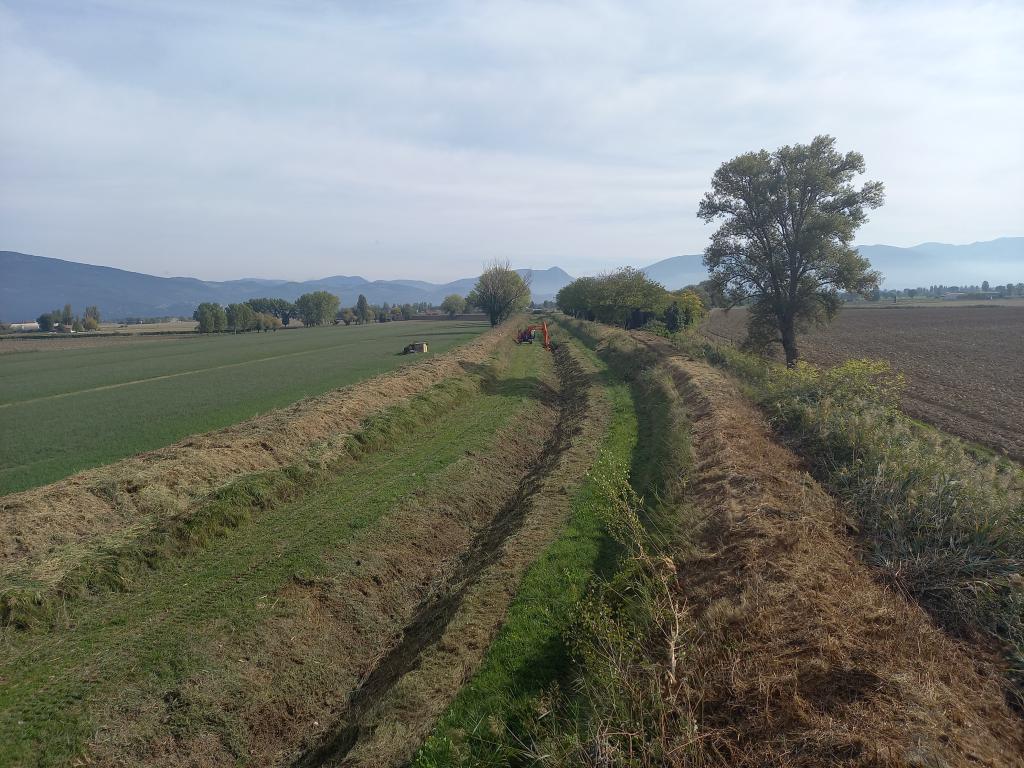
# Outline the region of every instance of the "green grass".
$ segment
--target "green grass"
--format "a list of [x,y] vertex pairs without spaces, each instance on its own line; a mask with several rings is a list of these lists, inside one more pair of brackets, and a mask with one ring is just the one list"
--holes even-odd
[[[595,464],[573,497],[570,523],[527,573],[503,627],[476,675],[460,692],[413,762],[419,768],[459,766],[556,765],[591,764],[593,744],[614,742],[623,754],[643,754],[668,764],[665,751],[691,735],[690,720],[670,711],[660,693],[665,638],[672,628],[662,554],[676,550],[683,527],[692,523],[682,505],[692,461],[689,420],[671,377],[644,348],[621,338],[602,343],[600,361],[590,349],[584,350],[603,371],[604,390],[612,405],[612,420]],[[598,345],[588,326],[563,321],[560,328],[590,346]]]
[[236,530],[229,530],[202,549],[164,562],[159,569],[141,573],[130,590],[72,604],[67,629],[56,633],[40,630],[6,631],[0,638],[0,765],[67,765],[102,724],[92,719],[103,703],[125,689],[171,690],[193,674],[217,674],[206,667],[200,650],[219,640],[241,636],[270,615],[267,598],[302,573],[328,574],[345,542],[367,527],[388,524],[388,515],[419,490],[442,481],[444,470],[469,452],[492,447],[499,429],[535,402],[523,382],[535,383],[539,357],[529,348],[515,349],[494,385],[467,396],[435,422],[388,441],[388,450],[368,453],[341,476],[313,488],[296,501],[267,509]]
[[[567,526],[527,571],[501,631],[489,649],[483,665],[473,679],[462,689],[413,763],[421,768],[454,765],[507,765],[522,750],[514,735],[524,733],[527,722],[535,717],[538,699],[551,684],[565,683],[572,666],[565,634],[573,617],[573,611],[595,575],[612,570],[616,556],[602,524],[609,501],[599,479],[605,468],[629,466],[637,446],[637,419],[629,386],[614,382],[606,373],[604,390],[613,407],[610,424],[594,467],[572,498],[571,515]],[[500,723],[496,731],[491,724]]]
[[226,426],[278,407],[394,369],[411,359],[397,354],[410,339],[428,340],[432,353],[440,353],[486,330],[483,323],[413,321],[363,326],[300,329],[274,333],[160,338],[98,347],[6,354],[0,358],[0,495],[52,482],[75,472],[175,442],[185,436]]

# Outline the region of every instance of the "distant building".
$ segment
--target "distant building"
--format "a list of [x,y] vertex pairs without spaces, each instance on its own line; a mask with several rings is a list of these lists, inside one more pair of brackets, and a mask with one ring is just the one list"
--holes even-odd
[[40,330],[39,322],[31,321],[33,322],[14,323],[9,326],[12,331],[36,331]]

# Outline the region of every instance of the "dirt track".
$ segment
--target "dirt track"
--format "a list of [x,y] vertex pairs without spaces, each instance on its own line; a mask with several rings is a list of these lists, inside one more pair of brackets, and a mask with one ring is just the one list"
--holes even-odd
[[687,684],[701,697],[701,719],[708,747],[727,765],[974,766],[1024,766],[1024,732],[1021,721],[1005,704],[997,664],[981,651],[956,643],[939,631],[919,607],[879,584],[858,557],[838,506],[802,469],[796,455],[772,441],[762,418],[723,374],[703,363],[683,358],[661,340],[638,333],[637,338],[666,356],[692,413],[698,476],[691,501],[707,523],[700,542],[703,554],[684,563],[676,586],[696,628],[687,665],[692,676]]

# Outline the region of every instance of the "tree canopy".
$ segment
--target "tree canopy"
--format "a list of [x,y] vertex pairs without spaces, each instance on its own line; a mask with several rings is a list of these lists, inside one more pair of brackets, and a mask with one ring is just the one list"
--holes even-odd
[[466,301],[460,294],[450,294],[444,298],[440,306],[441,310],[451,317],[463,313],[466,308]]
[[227,326],[227,316],[225,311],[221,304],[206,302],[199,304],[192,317],[199,322],[199,332],[204,333],[211,333],[225,330]]
[[299,296],[295,303],[296,314],[300,317],[304,325],[314,326],[332,323],[336,317],[340,304],[339,297],[326,291],[315,291]]
[[280,319],[282,324],[286,326],[289,324],[291,318],[297,314],[295,305],[291,302],[281,298],[253,298],[245,302],[257,313],[268,314]]
[[879,207],[884,201],[883,184],[871,181],[857,189],[852,183],[855,176],[865,171],[864,157],[858,152],[839,153],[831,136],[818,136],[808,145],[783,146],[775,151],[748,152],[725,163],[713,175],[711,189],[699,204],[698,217],[707,222],[724,219],[703,256],[713,284],[725,293],[732,305],[749,302],[748,343],[757,348],[780,342],[791,367],[798,359],[797,334],[814,323],[830,321],[840,306],[840,290],[868,294],[878,286],[880,276],[851,245],[856,230],[867,220],[866,210]]
[[556,297],[557,306],[564,312],[579,318],[598,321],[627,328],[639,328],[653,321],[664,322],[668,330],[673,332],[696,321],[703,314],[703,305],[696,293],[687,290],[671,294],[659,283],[650,279],[641,271],[630,267],[596,277],[582,277],[563,287]]
[[501,262],[496,260],[487,266],[479,278],[474,288],[466,298],[467,303],[478,307],[487,314],[492,326],[499,324],[511,315],[528,307],[530,302],[530,293],[529,282],[511,268],[508,262]]

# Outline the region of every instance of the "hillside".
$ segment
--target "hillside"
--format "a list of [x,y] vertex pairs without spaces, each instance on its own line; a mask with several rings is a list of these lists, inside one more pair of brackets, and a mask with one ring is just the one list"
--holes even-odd
[[[978,284],[987,279],[992,285],[1024,281],[1024,237],[1007,237],[989,241],[958,245],[930,242],[906,248],[884,245],[858,245],[858,250],[871,261],[873,267],[883,274],[883,287],[887,289],[911,288],[935,284],[950,285]],[[642,269],[649,277],[674,290],[706,279],[707,273],[700,255],[683,255],[662,260]]]
[[[338,275],[305,282],[258,279],[246,279],[218,282],[185,277],[168,278],[8,251],[0,251],[0,321],[15,322],[34,318],[42,312],[70,303],[79,313],[88,305],[97,305],[103,317],[112,319],[134,316],[189,316],[200,302],[211,301],[227,304],[261,296],[271,296],[293,300],[307,291],[327,290],[340,296],[344,305],[354,305],[358,294],[364,294],[371,304],[430,302],[438,305],[449,293],[467,294],[476,281],[471,277],[441,284],[415,280],[368,280],[362,277]],[[546,270],[518,270],[530,278],[535,301],[551,300],[561,287],[573,278],[556,266]]]

